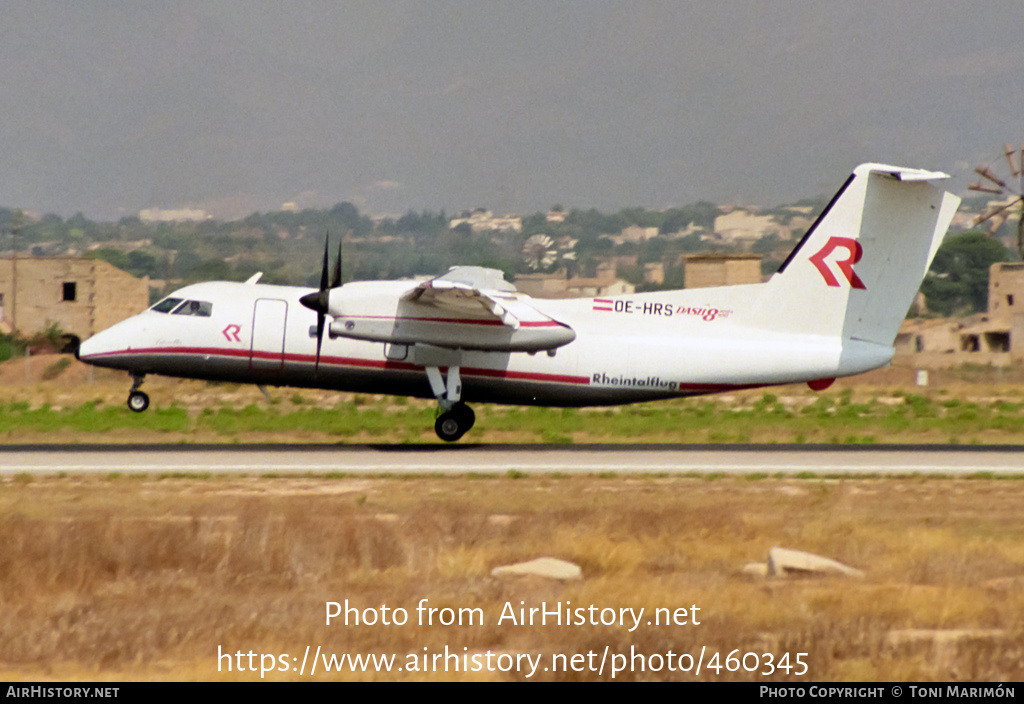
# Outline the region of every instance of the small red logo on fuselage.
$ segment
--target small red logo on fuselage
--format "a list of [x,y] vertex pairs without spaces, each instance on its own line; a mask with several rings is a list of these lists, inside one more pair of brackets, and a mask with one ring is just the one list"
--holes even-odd
[[836,259],[834,263],[853,289],[866,289],[865,285],[853,269],[853,265],[860,261],[863,254],[863,250],[859,242],[851,238],[841,237],[831,237],[818,252],[809,257],[809,261],[815,266],[824,279],[827,285],[831,287],[839,287],[840,283],[825,260],[830,255],[838,248],[844,248],[849,255],[844,259]]
[[222,330],[222,333],[228,341],[241,342],[239,335],[241,328],[238,324],[230,324]]

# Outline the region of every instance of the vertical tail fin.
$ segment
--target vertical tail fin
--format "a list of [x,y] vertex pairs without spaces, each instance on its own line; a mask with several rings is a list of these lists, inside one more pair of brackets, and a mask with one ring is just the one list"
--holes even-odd
[[864,164],[857,168],[768,284],[761,311],[765,324],[781,331],[832,336],[890,346],[945,234],[961,199],[933,185],[932,181],[948,178],[947,174],[876,164]]

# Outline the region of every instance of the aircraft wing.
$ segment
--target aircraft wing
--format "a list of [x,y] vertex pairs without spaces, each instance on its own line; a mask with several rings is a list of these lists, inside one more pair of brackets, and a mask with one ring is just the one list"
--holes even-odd
[[520,328],[520,319],[510,309],[517,303],[514,286],[505,281],[500,271],[477,267],[456,267],[446,274],[421,283],[402,297],[403,302],[437,309],[455,314],[497,321],[515,331]]
[[456,267],[444,275],[422,282],[400,294],[392,313],[368,315],[357,311],[368,308],[370,301],[360,304],[349,302],[340,308],[330,328],[332,335],[403,345],[421,344],[445,348],[510,352],[552,350],[573,341],[577,335],[570,327],[551,318],[520,298],[513,285],[504,280],[502,271],[478,267]]

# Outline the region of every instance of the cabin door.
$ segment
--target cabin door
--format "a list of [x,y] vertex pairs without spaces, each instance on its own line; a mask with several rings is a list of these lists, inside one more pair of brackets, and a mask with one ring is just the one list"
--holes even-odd
[[282,371],[284,360],[284,349],[287,313],[287,301],[275,299],[258,299],[255,304],[252,330],[253,330],[250,361],[250,369],[265,371]]

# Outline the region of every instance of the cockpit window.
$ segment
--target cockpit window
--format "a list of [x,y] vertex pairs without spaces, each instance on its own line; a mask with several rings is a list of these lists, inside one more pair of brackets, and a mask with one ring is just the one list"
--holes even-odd
[[212,312],[212,303],[204,301],[189,300],[183,303],[173,311],[173,315],[182,315],[202,317],[210,317]]
[[182,302],[181,298],[168,297],[159,302],[153,306],[152,306],[150,310],[156,312],[165,313],[169,312]]
[[174,315],[181,315],[201,317],[210,317],[212,314],[212,302],[192,300],[183,301],[181,298],[169,297],[162,300],[150,308],[151,311],[162,313],[171,313]]

